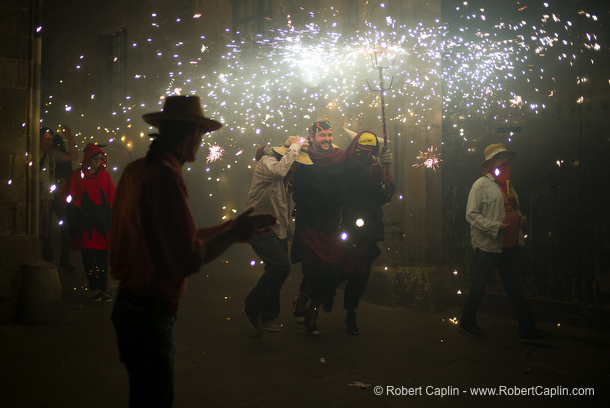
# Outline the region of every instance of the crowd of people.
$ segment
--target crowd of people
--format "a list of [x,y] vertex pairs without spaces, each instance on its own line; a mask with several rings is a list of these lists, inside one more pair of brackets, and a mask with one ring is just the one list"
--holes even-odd
[[[168,96],[161,111],[143,115],[144,121],[157,129],[146,156],[128,164],[116,189],[106,169],[106,155],[99,144],[86,145],[81,167],[60,175],[55,166],[76,160],[77,152],[69,126],[62,130],[68,142],[68,151],[53,146],[55,134],[47,128],[40,130],[41,244],[44,260],[52,260],[48,239],[51,210],[68,221],[66,232],[72,251],[80,251],[93,301],[113,302],[107,283],[108,273],[119,282],[112,313],[121,362],[125,364],[130,380],[130,407],[173,405],[175,355],[174,327],[179,303],[186,290],[187,278],[235,244],[248,243],[264,264],[264,273],[244,300],[243,314],[256,335],[280,331],[280,292],[293,264],[301,263],[303,277],[291,311],[296,322],[304,325],[306,334],[316,337],[323,333],[317,328],[321,310],[331,313],[338,286],[346,282],[343,298],[347,334],[360,335],[357,319],[359,303],[367,285],[374,260],[382,253],[376,244],[385,239],[382,206],[390,201],[395,191],[389,169],[393,159],[392,151],[370,130],[359,131],[345,150],[333,144],[333,131],[328,119],[313,122],[306,137],[290,136],[282,146],[263,145],[255,151],[256,164],[244,213],[210,229],[196,227],[182,173],[184,162],[194,162],[204,134],[217,130],[223,125],[205,116],[200,98],[193,96]],[[476,317],[488,278],[498,268],[519,324],[519,331],[522,341],[542,341],[552,336],[536,329],[534,316],[524,297],[519,271],[518,254],[527,220],[520,211],[518,197],[510,180],[510,161],[515,155],[501,143],[486,148],[482,177],[474,183],[468,199],[466,218],[471,225],[471,239],[475,254],[473,278],[458,328],[468,335],[481,338],[487,335],[477,324]],[[62,246],[60,266],[72,268]],[[292,232],[290,217],[296,221]]]

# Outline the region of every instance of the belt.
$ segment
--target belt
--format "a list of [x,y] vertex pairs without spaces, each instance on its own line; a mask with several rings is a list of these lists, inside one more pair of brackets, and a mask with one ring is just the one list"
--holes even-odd
[[118,299],[125,301],[128,308],[146,313],[171,316],[175,316],[178,309],[178,303],[151,296],[143,296],[135,294],[130,290],[125,288],[120,288],[118,294]]

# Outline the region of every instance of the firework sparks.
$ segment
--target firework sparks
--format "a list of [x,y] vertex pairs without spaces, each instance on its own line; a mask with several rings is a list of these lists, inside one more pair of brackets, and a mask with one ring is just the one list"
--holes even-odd
[[[334,16],[320,16],[310,24],[296,27],[289,16],[285,27],[277,26],[248,40],[235,40],[226,44],[225,52],[218,58],[210,52],[204,19],[193,16],[195,30],[200,29],[192,41],[182,38],[183,23],[152,12],[149,29],[129,43],[138,55],[128,72],[140,89],[157,89],[161,91],[134,95],[121,95],[110,116],[101,118],[99,130],[108,133],[109,140],[132,152],[143,150],[150,140],[133,118],[161,107],[166,96],[198,94],[204,99],[206,113],[226,126],[208,137],[225,146],[211,145],[206,160],[207,164],[231,157],[205,173],[210,186],[217,178],[217,172],[230,170],[228,177],[242,177],[233,170],[252,164],[252,144],[274,142],[268,135],[282,139],[287,135],[300,134],[313,118],[328,114],[359,126],[375,126],[379,109],[379,95],[368,91],[363,81],[378,74],[370,62],[373,53],[395,62],[383,81],[394,79],[392,88],[385,93],[388,125],[426,127],[435,115],[429,115],[442,102],[443,120],[449,121],[472,115],[494,115],[513,112],[538,114],[561,97],[559,73],[570,73],[575,85],[590,84],[595,78],[588,76],[588,69],[608,47],[594,31],[602,31],[603,21],[587,11],[567,11],[547,3],[521,11],[508,2],[497,2],[487,9],[460,1],[454,12],[448,12],[441,21],[403,25],[388,15],[377,25],[365,20],[349,35],[341,34],[341,21],[335,22]],[[78,89],[70,81],[74,73],[84,71],[93,59],[81,52],[68,56],[71,68],[58,82],[59,95],[45,95],[42,118],[89,116],[87,104],[77,103]],[[442,160],[436,149],[420,152],[414,167],[438,168]],[[585,106],[590,102],[587,94],[577,94],[572,102]],[[88,100],[103,92],[92,87],[86,90]],[[571,23],[577,18],[581,21],[577,26]],[[603,84],[606,88],[610,83],[606,77]],[[232,36],[229,28],[225,38]]]
[[431,146],[424,152],[420,151],[417,159],[422,161],[419,163],[413,164],[412,167],[425,167],[429,169],[435,170],[440,167],[440,163],[443,159],[440,159],[440,155],[435,147]]
[[206,163],[211,163],[222,159],[222,156],[224,152],[224,150],[221,146],[217,145],[213,145],[209,147],[209,152],[206,158]]

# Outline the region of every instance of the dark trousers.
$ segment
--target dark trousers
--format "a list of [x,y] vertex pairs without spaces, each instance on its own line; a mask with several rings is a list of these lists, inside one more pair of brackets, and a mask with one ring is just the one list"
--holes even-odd
[[288,256],[288,246],[287,239],[281,239],[272,231],[254,238],[250,243],[254,251],[264,263],[264,272],[257,284],[251,291],[245,300],[246,307],[253,313],[259,315],[264,319],[274,319],[278,317],[280,310],[280,291],[290,271],[290,260]]
[[311,262],[302,264],[302,269],[304,278],[301,284],[301,292],[306,285],[307,295],[310,300],[332,306],[338,281],[342,274],[342,267],[333,265],[325,265],[318,259]]
[[497,269],[509,300],[516,315],[519,326],[519,333],[524,334],[530,334],[535,328],[535,318],[525,298],[519,270],[519,247],[504,248],[502,253],[495,253],[485,252],[477,248],[475,252],[475,258],[473,264],[473,276],[469,293],[462,312],[461,324],[467,327],[476,324],[476,316],[480,307],[486,286],[492,273]]
[[357,309],[359,305],[359,301],[363,294],[369,279],[371,269],[370,264],[365,275],[360,274],[356,274],[344,275],[347,279],[347,284],[345,288],[344,297],[344,308],[349,311]]
[[129,381],[129,408],[168,408],[172,406],[174,397],[174,380],[175,358],[176,349],[174,335],[174,324],[177,317],[163,313],[154,313],[143,311],[138,307],[123,299],[117,298],[114,304],[112,319],[115,328],[120,359],[124,363],[128,373]]
[[96,290],[106,291],[107,287],[108,254],[108,250],[88,249],[81,249],[81,254],[84,268],[89,284],[89,290],[93,291]]

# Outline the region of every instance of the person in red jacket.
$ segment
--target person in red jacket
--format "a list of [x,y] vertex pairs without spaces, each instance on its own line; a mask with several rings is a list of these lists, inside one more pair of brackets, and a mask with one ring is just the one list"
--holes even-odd
[[80,250],[82,257],[84,269],[87,276],[89,288],[95,301],[111,302],[112,298],[107,286],[108,254],[110,231],[110,214],[115,191],[115,187],[106,168],[106,155],[98,145],[90,143],[85,147],[82,166],[72,172],[66,181],[61,194],[67,202],[67,214],[70,237],[70,250],[75,251]]

